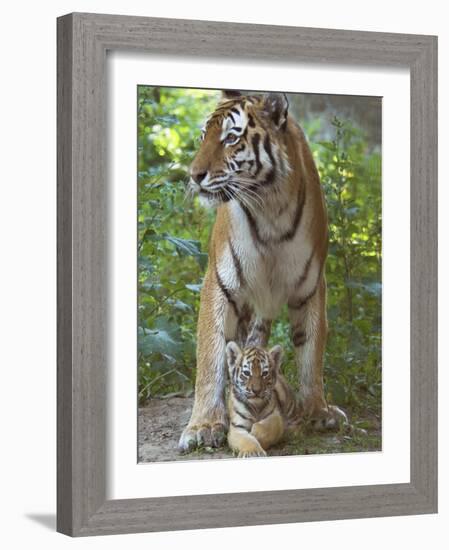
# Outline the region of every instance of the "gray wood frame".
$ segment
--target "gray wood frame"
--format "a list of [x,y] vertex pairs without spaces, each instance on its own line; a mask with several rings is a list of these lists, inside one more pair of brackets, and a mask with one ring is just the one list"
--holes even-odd
[[[73,536],[171,530],[431,513],[437,511],[437,37],[429,36],[286,27],[75,13],[58,18],[58,428],[57,530]],[[411,463],[411,483],[352,487],[119,500],[106,501],[106,402],[105,390],[108,360],[106,343],[107,303],[107,248],[106,107],[105,59],[107,50],[131,50],[148,53],[235,58],[243,56],[256,59],[404,66],[411,70]]]

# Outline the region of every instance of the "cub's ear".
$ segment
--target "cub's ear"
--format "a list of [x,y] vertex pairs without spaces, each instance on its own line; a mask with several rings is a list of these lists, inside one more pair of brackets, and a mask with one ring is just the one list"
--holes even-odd
[[287,97],[285,93],[268,93],[264,95],[264,110],[267,114],[272,120],[277,128],[284,130],[286,126],[287,122],[288,111],[289,105]]
[[222,100],[228,100],[237,98],[242,96],[242,93],[238,90],[222,90]]
[[269,353],[271,360],[272,360],[275,367],[276,371],[280,372],[281,361],[282,363],[283,351],[281,345],[277,345],[270,349]]
[[226,347],[226,354],[229,371],[232,372],[235,367],[242,356],[242,352],[239,346],[234,341],[230,341]]

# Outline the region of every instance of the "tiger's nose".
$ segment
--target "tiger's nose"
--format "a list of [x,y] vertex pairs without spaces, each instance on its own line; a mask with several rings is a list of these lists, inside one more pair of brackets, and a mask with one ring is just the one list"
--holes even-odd
[[199,185],[205,178],[207,174],[207,171],[195,171],[191,173],[191,175],[192,179]]

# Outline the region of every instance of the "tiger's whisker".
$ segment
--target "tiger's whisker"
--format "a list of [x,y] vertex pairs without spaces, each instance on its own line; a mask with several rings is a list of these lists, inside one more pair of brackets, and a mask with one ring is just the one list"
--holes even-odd
[[238,189],[239,193],[243,194],[250,200],[252,204],[256,205],[261,209],[263,209],[263,202],[261,198],[257,193],[250,189],[244,186],[237,184],[239,183],[233,180],[232,182],[231,182],[234,187],[234,188]]
[[245,193],[240,190],[236,191],[236,189],[233,189],[234,194],[235,198],[251,211],[254,214],[256,214],[256,210],[255,206],[257,206],[252,199],[253,198],[249,196]]

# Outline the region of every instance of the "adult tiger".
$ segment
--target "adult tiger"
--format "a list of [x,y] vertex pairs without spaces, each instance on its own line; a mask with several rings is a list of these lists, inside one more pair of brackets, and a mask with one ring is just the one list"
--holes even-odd
[[325,402],[323,387],[323,357],[327,332],[325,266],[328,237],[326,207],[317,169],[302,130],[288,113],[288,102],[286,94],[242,95],[238,92],[227,92],[205,125],[202,142],[190,169],[190,190],[198,194],[203,205],[218,207],[209,247],[209,262],[201,294],[197,336],[197,371],[194,404],[190,420],[179,441],[180,450],[186,452],[197,446],[220,446],[225,440],[228,423],[224,395],[226,376],[226,341],[238,339],[243,346],[248,335],[248,344],[266,346],[272,322],[279,313],[283,305],[287,304],[298,365],[300,370],[300,396],[304,413],[322,428],[334,427],[346,414]]

